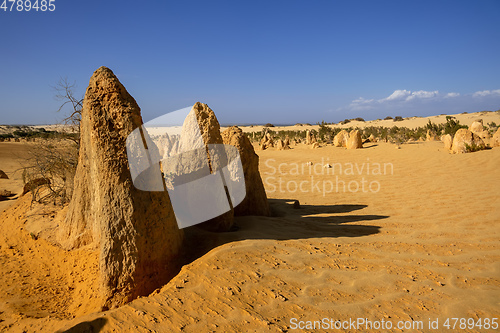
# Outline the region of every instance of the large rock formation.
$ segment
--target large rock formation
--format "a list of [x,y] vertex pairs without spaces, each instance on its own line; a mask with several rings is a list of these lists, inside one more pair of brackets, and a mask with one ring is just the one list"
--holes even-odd
[[305,140],[307,145],[309,145],[313,143],[312,140],[312,135],[310,131],[308,129],[306,132],[306,136]]
[[244,134],[240,128],[233,126],[225,130],[222,134],[223,144],[232,145],[238,149],[241,159],[245,181],[246,193],[246,197],[241,203],[234,208],[234,214],[239,216],[242,215],[257,215],[270,216],[270,210],[266,194],[259,171],[259,157],[255,152],[253,147],[250,141]]
[[493,136],[491,142],[491,146],[494,147],[500,147],[500,127],[499,127]]
[[276,146],[277,150],[288,150],[290,149],[289,144],[289,140],[287,140],[283,141],[282,139],[278,139],[276,142]]
[[333,144],[336,147],[345,147],[347,146],[347,142],[349,138],[349,134],[346,130],[342,130],[334,137]]
[[430,130],[431,129],[428,129],[426,135],[426,141],[438,141],[438,136],[435,132]]
[[361,135],[359,130],[352,130],[349,135],[349,137],[346,144],[346,148],[349,149],[357,149],[362,148],[363,141],[362,140]]
[[477,134],[478,133],[483,131],[484,130],[483,121],[482,119],[479,119],[475,121],[470,125],[469,130],[470,131]]
[[100,250],[99,266],[103,309],[117,307],[141,295],[146,295],[165,283],[177,272],[176,261],[177,255],[182,242],[182,233],[178,228],[167,191],[147,192],[136,189],[133,184],[127,158],[126,143],[127,136],[143,123],[138,105],[110,69],[102,67],[95,71],[89,83],[83,104],[80,128],[81,142],[72,198],[65,223],[61,227],[60,233],[61,245],[68,250],[87,245]]
[[275,143],[274,140],[269,132],[265,131],[263,137],[260,142],[260,146],[261,150],[266,150],[267,148],[274,147]]
[[484,149],[485,145],[482,139],[478,136],[472,132],[466,129],[459,129],[455,134],[453,140],[452,147],[451,149],[453,153],[464,153],[471,152]]
[[[209,144],[223,144],[223,140],[220,131],[220,125],[213,111],[205,104],[197,102],[193,107],[202,137],[207,150]],[[233,209],[223,214],[208,221],[207,221],[197,225],[204,229],[212,231],[229,231],[233,225],[234,219],[234,210]],[[214,162],[208,154],[208,149],[207,154],[211,170]],[[187,126],[185,123],[183,127]]]
[[444,144],[445,149],[450,150],[452,146],[453,140],[452,136],[450,134],[446,134],[443,138],[442,140]]

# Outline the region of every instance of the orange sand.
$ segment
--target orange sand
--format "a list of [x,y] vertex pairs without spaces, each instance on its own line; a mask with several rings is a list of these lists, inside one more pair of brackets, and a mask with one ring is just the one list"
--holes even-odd
[[[150,296],[140,298],[121,308],[102,313],[91,313],[94,297],[97,254],[84,249],[66,253],[43,239],[32,240],[25,225],[41,225],[23,213],[29,210],[29,195],[0,215],[0,331],[50,332],[72,328],[76,331],[125,332],[231,332],[291,332],[292,318],[303,321],[328,319],[341,320],[364,318],[374,321],[422,321],[427,326],[429,319],[464,318],[500,318],[500,201],[498,191],[500,183],[500,148],[460,155],[450,155],[439,141],[401,145],[401,150],[388,143],[366,143],[364,149],[350,150],[330,146],[314,149],[300,144],[290,151],[259,150],[261,172],[274,215],[270,217],[243,217],[235,219],[240,231],[220,234],[186,229],[186,236],[193,246],[190,252],[193,256],[174,279]],[[63,213],[54,212],[39,219],[53,223],[62,220]],[[376,174],[377,163],[388,165],[385,174]],[[295,210],[291,204],[297,198],[303,207]],[[373,187],[350,192],[363,183]],[[333,192],[323,195],[322,188],[328,189],[334,184]],[[402,331],[430,332],[426,326],[422,329]],[[297,164],[300,175],[290,175]],[[2,144],[0,150],[13,149],[7,144]],[[334,168],[322,168],[325,163],[333,164]],[[353,174],[348,171],[352,162]],[[279,180],[284,191],[279,191]]]

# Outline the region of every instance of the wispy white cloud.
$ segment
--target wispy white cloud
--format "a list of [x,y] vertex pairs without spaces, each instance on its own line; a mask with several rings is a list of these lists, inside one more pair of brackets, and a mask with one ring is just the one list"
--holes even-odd
[[370,113],[391,111],[398,112],[420,112],[425,109],[428,112],[444,111],[451,112],[456,112],[471,111],[475,109],[496,108],[500,107],[500,89],[479,91],[463,95],[457,92],[441,93],[438,91],[427,91],[423,90],[413,91],[403,89],[401,90],[396,90],[388,96],[383,98],[373,98],[369,99],[361,97],[352,101],[348,106],[337,109],[337,111],[370,112]]
[[406,99],[406,101],[410,101],[414,99],[428,99],[436,97],[440,94],[439,93],[438,91],[427,91],[419,90],[421,91],[416,91],[411,93]]
[[411,91],[405,90],[395,90],[391,95],[387,97],[380,100],[378,101],[380,102],[396,100],[403,100],[407,98],[409,96],[411,96]]
[[498,90],[491,90],[478,91],[474,93],[473,92],[473,97],[482,97],[492,95],[500,95],[500,89],[496,89]]

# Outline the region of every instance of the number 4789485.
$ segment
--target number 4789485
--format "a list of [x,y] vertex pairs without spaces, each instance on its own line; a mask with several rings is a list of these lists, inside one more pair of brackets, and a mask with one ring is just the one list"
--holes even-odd
[[37,0],[33,1],[29,0],[3,0],[3,1],[0,7],[0,10],[7,11],[28,11],[33,10],[38,12],[39,11],[45,12],[46,11],[55,11],[56,7],[55,6],[55,0]]

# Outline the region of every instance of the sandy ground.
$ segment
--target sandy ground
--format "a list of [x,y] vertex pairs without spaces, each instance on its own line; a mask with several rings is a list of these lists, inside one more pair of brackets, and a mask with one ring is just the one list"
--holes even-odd
[[[259,151],[261,172],[274,217],[237,217],[238,232],[217,234],[187,228],[186,235],[191,252],[179,274],[166,285],[149,296],[140,298],[121,308],[102,313],[93,311],[97,254],[85,249],[73,252],[63,251],[42,238],[34,239],[29,233],[33,212],[40,212],[29,205],[29,196],[23,197],[0,216],[0,332],[49,332],[69,330],[75,332],[293,332],[296,325],[324,319],[346,321],[362,318],[392,324],[392,330],[378,329],[373,331],[436,332],[447,331],[443,325],[447,318],[500,318],[500,201],[498,191],[500,183],[500,148],[460,155],[450,155],[439,141],[401,145],[401,150],[388,143],[370,143],[358,151],[328,146],[316,149],[301,144],[288,151]],[[54,224],[62,219],[63,211],[39,213],[38,220]],[[4,169],[6,150],[19,148],[5,144],[0,147],[0,169]],[[417,329],[396,329],[397,324],[419,325],[420,320],[424,326]],[[429,321],[439,319],[438,330],[429,329]],[[292,200],[300,200],[301,209],[293,209]],[[462,332],[491,331],[475,327]],[[356,331],[349,326],[341,332]],[[357,331],[372,331],[363,326]]]

